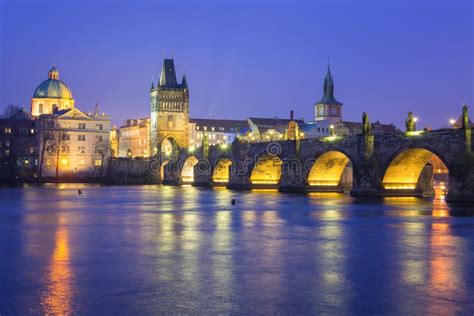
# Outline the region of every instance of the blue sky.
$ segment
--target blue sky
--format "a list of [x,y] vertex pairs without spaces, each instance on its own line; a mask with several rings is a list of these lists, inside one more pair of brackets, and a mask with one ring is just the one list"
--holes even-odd
[[296,116],[310,120],[313,116],[313,104],[321,98],[323,81],[329,56],[334,77],[336,98],[344,103],[343,114],[345,120],[359,120],[362,112],[367,110],[371,119],[402,125],[407,112],[411,110],[420,118],[419,127],[430,126],[435,128],[447,125],[449,118],[460,114],[462,102],[473,105],[473,2],[457,0],[443,1],[354,1],[118,1],[0,1],[0,110],[11,102],[28,107],[35,87],[46,78],[48,69],[55,63],[60,72],[60,78],[68,84],[79,108],[91,112],[97,100],[102,110],[110,114],[114,123],[119,124],[126,118],[146,117],[149,113],[149,90],[152,76],[159,73],[163,53],[174,53],[178,74],[186,73],[190,90],[190,109],[192,117],[206,118],[287,117],[293,108]]

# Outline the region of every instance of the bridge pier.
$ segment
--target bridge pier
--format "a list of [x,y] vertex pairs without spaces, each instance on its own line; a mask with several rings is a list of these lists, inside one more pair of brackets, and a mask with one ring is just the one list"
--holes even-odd
[[449,174],[448,193],[446,197],[446,201],[451,202],[474,202],[474,155],[471,153],[467,153],[459,158],[459,163],[449,166]]
[[162,184],[169,185],[179,185],[183,184],[181,177],[181,171],[178,165],[177,161],[172,160],[164,167],[163,174]]

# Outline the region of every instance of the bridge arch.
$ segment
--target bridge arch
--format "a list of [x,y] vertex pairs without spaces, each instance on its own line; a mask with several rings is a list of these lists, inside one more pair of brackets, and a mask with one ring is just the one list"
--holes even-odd
[[223,158],[218,160],[214,168],[212,176],[212,180],[214,183],[218,183],[225,184],[229,182],[230,174],[230,169],[232,165],[232,160],[227,158]]
[[159,148],[161,153],[164,157],[168,157],[172,155],[173,151],[173,150],[177,148],[177,143],[175,139],[171,136],[166,136],[166,137],[162,139],[161,143]]
[[450,172],[444,158],[433,150],[428,148],[415,147],[413,148],[405,149],[394,154],[387,162],[383,173],[382,186],[385,190],[413,190],[418,189],[422,186],[432,186],[433,173],[446,173]]
[[278,185],[281,177],[282,160],[278,156],[264,155],[259,158],[256,162],[252,169],[250,177],[250,181],[252,185]]
[[183,183],[193,183],[194,181],[194,166],[200,161],[194,156],[188,156],[182,165],[181,174],[181,179]]
[[338,150],[331,150],[320,155],[315,161],[308,174],[307,181],[308,185],[312,188],[318,188],[332,190],[330,189],[339,190],[350,190],[352,187],[352,162],[348,155]]

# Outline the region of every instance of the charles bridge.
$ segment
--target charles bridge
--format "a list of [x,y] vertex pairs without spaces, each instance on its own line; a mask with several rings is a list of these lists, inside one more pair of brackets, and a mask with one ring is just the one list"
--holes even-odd
[[[230,189],[246,190],[258,188],[273,188],[281,191],[300,192],[320,191],[325,192],[349,192],[353,196],[433,196],[433,171],[432,159],[436,158],[448,173],[446,200],[450,201],[474,201],[474,158],[470,128],[460,128],[429,131],[414,131],[380,134],[374,135],[368,132],[358,135],[340,136],[335,135],[317,139],[299,139],[274,142],[249,143],[236,141],[230,146],[208,146],[204,140],[202,146],[194,150],[175,148],[169,153],[162,153],[151,159],[142,163],[141,176],[146,177],[148,182],[176,185],[187,184],[198,186],[224,186]],[[116,167],[114,172],[115,178],[124,179],[123,168]]]

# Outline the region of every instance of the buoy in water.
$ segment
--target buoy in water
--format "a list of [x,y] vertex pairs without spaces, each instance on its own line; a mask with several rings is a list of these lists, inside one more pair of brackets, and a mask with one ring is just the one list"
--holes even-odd
[[83,193],[82,192],[79,188],[78,193],[79,195]]
[[236,200],[234,199],[232,199],[231,202],[232,205],[235,205],[236,204]]

